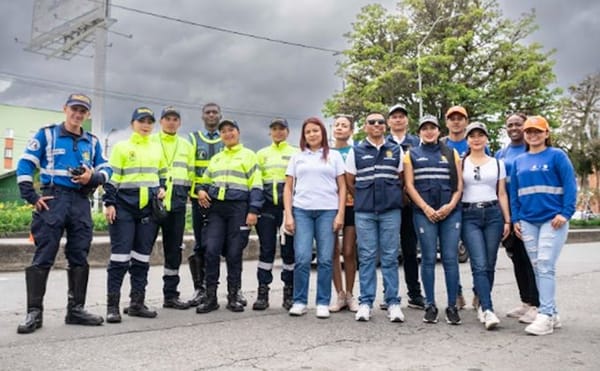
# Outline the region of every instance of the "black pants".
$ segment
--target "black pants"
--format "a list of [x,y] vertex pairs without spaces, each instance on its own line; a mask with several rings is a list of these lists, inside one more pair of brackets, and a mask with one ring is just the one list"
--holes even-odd
[[177,288],[180,281],[179,270],[182,259],[183,237],[185,226],[185,218],[186,210],[168,212],[166,219],[160,225],[162,232],[162,240],[164,257],[163,294],[165,299],[169,299],[179,297],[179,293]]
[[417,253],[417,238],[413,220],[413,210],[412,206],[408,205],[402,208],[401,235],[401,248],[403,259],[403,265],[405,280],[407,286],[409,299],[421,296],[421,289],[419,279]]
[[[265,202],[259,219],[256,228],[258,233],[260,244],[260,253],[257,271],[257,277],[259,284],[271,284],[273,279],[272,270],[276,251],[278,232],[282,222],[283,216],[283,207],[274,205],[270,202]],[[281,279],[286,286],[293,286],[294,257],[293,240],[293,236],[285,235],[285,244],[280,244],[281,253],[281,257],[283,261],[283,268],[281,274]]]
[[503,242],[507,255],[513,261],[514,272],[518,287],[521,301],[537,307],[539,306],[539,296],[536,284],[533,268],[522,240],[512,233],[511,233],[507,239]]
[[219,284],[220,266],[220,259],[223,251],[225,254],[228,274],[227,279],[228,284],[234,286],[241,286],[242,256],[243,250],[248,240],[249,230],[246,225],[246,219],[248,208],[247,202],[241,201],[223,201],[213,200],[208,215],[206,229],[204,229],[206,245],[205,259],[206,283],[207,286],[215,286]]

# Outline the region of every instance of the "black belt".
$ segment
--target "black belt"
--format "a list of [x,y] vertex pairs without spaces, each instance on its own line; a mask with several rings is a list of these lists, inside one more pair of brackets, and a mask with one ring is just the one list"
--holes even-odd
[[462,207],[466,209],[475,208],[485,208],[495,206],[498,204],[498,200],[493,200],[495,201],[480,202],[468,203],[464,202],[462,203]]
[[40,190],[47,192],[63,192],[74,193],[86,196],[92,191],[88,188],[75,188],[57,185],[42,185]]

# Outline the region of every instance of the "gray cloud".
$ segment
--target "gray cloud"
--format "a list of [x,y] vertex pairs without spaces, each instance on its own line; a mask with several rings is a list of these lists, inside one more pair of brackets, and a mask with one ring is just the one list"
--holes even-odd
[[[138,105],[148,105],[159,113],[162,106],[175,102],[186,102],[194,106],[182,109],[184,132],[200,127],[200,104],[214,100],[223,106],[226,116],[237,119],[242,127],[242,139],[254,150],[269,143],[267,124],[273,116],[287,116],[292,126],[292,142],[297,144],[299,127],[303,118],[313,115],[320,115],[324,100],[341,88],[341,79],[335,75],[336,63],[340,57],[327,53],[256,40],[174,22],[113,8],[111,16],[119,20],[110,30],[133,35],[132,40],[109,33],[106,84],[107,90],[130,93],[130,98],[106,98],[105,131],[115,128],[127,129],[132,110]],[[342,35],[349,31],[361,7],[370,1],[308,0],[300,2],[259,0],[218,2],[182,0],[167,2],[151,2],[139,0],[114,0],[115,4],[145,10],[183,19],[275,38],[333,49],[344,49],[347,44]],[[547,49],[556,48],[556,70],[559,85],[564,86],[578,82],[587,74],[597,71],[599,56],[598,46],[600,4],[595,1],[527,0],[499,0],[506,15],[513,18],[533,7],[537,8],[539,30],[532,37],[532,41],[540,41]],[[0,2],[0,71],[46,79],[91,88],[93,81],[93,60],[85,57],[74,58],[70,61],[52,60],[23,51],[23,45],[13,42],[15,37],[23,41],[29,39],[33,0]],[[6,103],[54,109],[60,108],[71,88],[41,86],[39,82],[14,81],[11,86],[0,94],[0,99]],[[156,102],[135,100],[134,94],[159,98]],[[395,9],[395,1],[379,1],[388,9]],[[111,139],[127,134],[126,130],[112,135]],[[83,54],[92,55],[93,49],[88,47]]]

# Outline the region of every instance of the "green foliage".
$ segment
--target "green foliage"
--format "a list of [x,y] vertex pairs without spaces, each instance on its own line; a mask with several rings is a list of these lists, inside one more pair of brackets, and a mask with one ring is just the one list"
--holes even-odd
[[6,235],[7,233],[24,232],[28,232],[32,216],[32,206],[15,203],[0,203],[0,235]]
[[585,228],[600,227],[600,218],[593,218],[595,219],[583,220],[573,220],[573,219],[569,222],[570,228]]
[[[351,31],[345,34],[351,46],[344,53],[345,59],[340,64],[338,73],[346,82],[344,90],[336,93],[325,103],[324,112],[328,117],[340,112],[350,113],[359,118],[373,110],[385,112],[387,107],[400,102],[408,108],[414,130],[418,116],[419,97],[423,99],[424,112],[441,117],[448,107],[457,104],[465,105],[470,114],[470,119],[485,122],[495,138],[503,124],[505,111],[520,111],[544,115],[556,126],[556,101],[561,89],[548,87],[555,82],[551,57],[554,51],[545,52],[539,43],[524,44],[523,40],[531,35],[536,29],[534,12],[523,14],[517,21],[503,18],[496,0],[483,1],[475,0],[403,0],[398,5],[398,10],[390,13],[380,5],[368,5],[359,13]],[[418,88],[418,69],[422,75],[422,92]],[[417,59],[417,49],[421,51]]]

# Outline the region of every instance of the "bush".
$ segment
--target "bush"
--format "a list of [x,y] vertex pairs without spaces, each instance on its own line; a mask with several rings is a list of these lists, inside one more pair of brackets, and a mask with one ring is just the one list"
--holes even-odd
[[589,228],[600,227],[600,218],[592,218],[594,219],[584,220],[576,220],[572,219],[570,222],[570,226],[574,228]]
[[30,205],[23,205],[15,202],[11,203],[0,203],[0,234],[4,235],[8,233],[24,232],[28,232],[32,217],[32,213],[33,207]]

